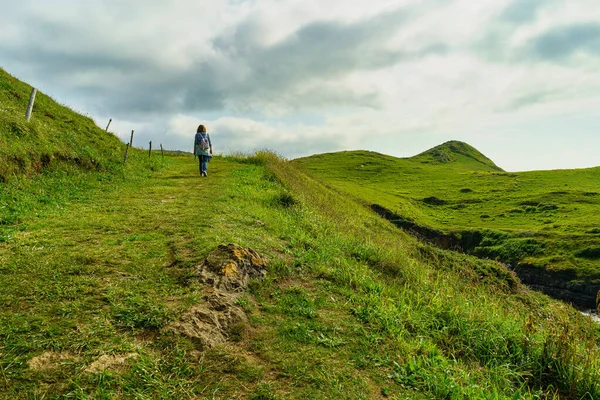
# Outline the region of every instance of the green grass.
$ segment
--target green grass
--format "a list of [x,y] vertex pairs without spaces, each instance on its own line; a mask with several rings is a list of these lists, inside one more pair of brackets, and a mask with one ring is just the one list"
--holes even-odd
[[457,142],[450,142],[412,158],[400,159],[364,151],[344,152],[313,156],[293,161],[337,190],[349,194],[366,204],[377,204],[412,223],[442,232],[470,238],[465,249],[473,254],[512,263],[521,263],[554,271],[565,271],[573,274],[574,278],[590,282],[600,280],[600,266],[594,257],[589,256],[600,243],[599,238],[600,215],[596,212],[600,204],[597,182],[600,178],[600,168],[512,173],[503,172],[486,158],[468,145]]
[[[597,327],[589,324],[573,310],[524,289],[500,265],[427,247],[402,234],[354,201],[329,190],[269,155],[243,159],[214,157],[208,179],[198,178],[192,157],[170,157],[162,170],[83,189],[78,197],[40,214],[25,211],[13,238],[1,244],[0,301],[4,304],[0,318],[0,392],[7,398],[51,397],[146,398],[301,398],[528,398],[597,395]],[[249,294],[238,302],[249,314],[251,325],[242,329],[229,345],[202,352],[193,341],[160,330],[194,304],[201,301],[201,286],[194,278],[191,269],[220,244],[232,242],[255,248],[270,259],[268,280],[252,284]],[[118,355],[136,353],[125,365],[96,375],[84,370],[103,354]],[[48,352],[66,357],[47,369],[35,371],[27,365],[31,359]]]
[[[188,155],[149,158],[135,150],[127,167],[96,171],[71,162],[38,171],[16,170],[0,185],[3,222],[0,226],[0,390],[0,398],[273,399],[551,399],[600,398],[599,327],[572,308],[524,288],[512,273],[497,262],[446,251],[421,243],[364,207],[364,200],[338,192],[270,153],[214,158],[209,167],[209,178],[199,178],[195,161]],[[248,291],[235,303],[247,313],[250,323],[233,327],[228,344],[205,350],[198,342],[163,329],[195,305],[203,302],[203,288],[194,270],[218,245],[232,243],[251,247],[269,259],[267,279],[250,283]],[[99,372],[86,372],[95,361],[122,356],[123,363]],[[467,147],[460,147],[464,157],[484,169],[496,168]],[[595,257],[596,249],[591,243],[581,256]],[[105,158],[106,166],[123,157],[121,153]],[[425,215],[420,205],[413,212]]]
[[121,160],[116,154],[124,155],[125,145],[115,136],[97,127],[91,118],[83,116],[56,102],[41,92],[37,93],[31,121],[27,123],[24,117],[28,105],[31,87],[0,69],[0,182],[4,182],[27,175],[31,176],[46,171],[55,171],[75,167],[83,170],[101,172],[117,172],[122,169]]

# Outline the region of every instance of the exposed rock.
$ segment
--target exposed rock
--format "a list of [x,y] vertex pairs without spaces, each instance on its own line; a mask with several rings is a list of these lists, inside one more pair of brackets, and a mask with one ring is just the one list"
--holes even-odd
[[136,358],[138,355],[135,353],[127,353],[129,354],[115,355],[103,355],[93,362],[85,370],[85,372],[92,373],[100,373],[106,370],[112,370],[124,365],[129,359]]
[[167,326],[164,330],[180,334],[198,340],[204,350],[225,343],[234,329],[247,323],[246,313],[236,305],[236,300],[240,298],[246,289],[250,279],[263,279],[266,275],[267,260],[251,248],[243,248],[234,244],[229,245],[220,245],[214,252],[210,254],[198,268],[200,282],[207,284],[203,297],[204,303],[196,305],[186,312],[178,321]]
[[247,324],[247,318],[243,310],[234,304],[235,300],[241,295],[235,294],[228,297],[222,294],[215,294],[213,298],[205,297],[207,303],[194,306],[183,315],[179,321],[170,325],[167,329],[173,332],[192,338],[197,339],[200,343],[203,349],[210,348],[226,342],[231,328],[239,324]]
[[199,267],[200,280],[204,283],[211,285],[215,288],[228,292],[241,292],[246,289],[250,279],[263,279],[266,275],[267,260],[251,248],[244,248],[235,244],[228,245],[220,245],[215,251],[208,255],[206,259]]
[[526,264],[516,264],[515,271],[522,282],[526,284],[533,289],[540,291],[550,296],[570,303],[581,308],[590,309],[594,307],[597,303],[597,294],[600,289],[600,283],[596,283],[590,282],[586,283],[574,281],[575,277],[572,272],[558,271],[551,271]]

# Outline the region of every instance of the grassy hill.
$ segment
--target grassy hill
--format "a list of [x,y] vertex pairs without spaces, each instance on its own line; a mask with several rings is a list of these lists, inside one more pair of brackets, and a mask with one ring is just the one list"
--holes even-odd
[[97,127],[93,120],[59,104],[43,93],[38,91],[30,123],[24,119],[32,86],[16,79],[0,68],[0,181],[1,185],[0,196],[0,225],[5,228],[0,234],[0,242],[7,239],[22,216],[30,212],[42,213],[50,207],[59,207],[64,202],[81,195],[84,189],[110,183],[114,179],[128,177],[132,180],[138,175],[158,168],[160,163],[156,158],[149,159],[144,151],[133,149],[130,154],[131,163],[124,169],[123,160],[126,146],[113,134]]
[[600,223],[598,182],[600,178],[600,168],[512,173],[503,172],[483,155],[464,143],[449,142],[412,158],[400,159],[362,151],[327,154],[298,159],[294,163],[302,166],[328,185],[369,205],[380,205],[394,219],[404,222],[418,232],[420,228],[455,238],[454,245],[472,254],[526,267],[528,271],[537,270],[556,275],[556,280],[572,285],[583,281],[591,287],[589,294],[581,293],[593,307],[600,277]]
[[[476,399],[598,398],[600,394],[600,327],[570,307],[523,287],[513,273],[499,263],[437,248],[407,235],[349,195],[267,152],[245,157],[214,157],[208,178],[200,178],[191,155],[172,156],[150,169],[146,157],[135,157],[123,172],[74,172],[71,168],[18,177],[0,184],[3,193],[18,184],[33,207],[22,207],[17,217],[0,225],[0,398],[277,399]],[[266,259],[266,278],[259,274],[232,292],[218,290],[215,282],[237,277],[243,254],[253,254],[252,263]],[[224,244],[242,246],[232,252],[232,261],[215,270],[222,275],[207,278],[207,270]],[[54,195],[62,190],[40,184],[58,178],[70,190],[62,196]],[[395,164],[394,158],[371,154],[373,165],[355,168],[378,168],[377,163]],[[211,335],[203,336],[200,328],[210,329]],[[2,207],[19,203],[3,200]]]
[[63,169],[74,165],[84,169],[98,171],[113,171],[119,168],[119,154],[124,154],[124,145],[117,137],[98,128],[90,118],[81,115],[57,103],[45,94],[38,92],[30,122],[26,122],[24,117],[32,87],[22,82],[0,69],[0,150],[0,181],[6,181],[17,175],[40,173],[44,170]]
[[496,166],[493,161],[488,158],[476,149],[466,143],[458,141],[450,141],[424,152],[412,158],[412,160],[417,161],[423,164],[445,164],[447,168],[469,169],[475,171],[502,171],[502,169]]

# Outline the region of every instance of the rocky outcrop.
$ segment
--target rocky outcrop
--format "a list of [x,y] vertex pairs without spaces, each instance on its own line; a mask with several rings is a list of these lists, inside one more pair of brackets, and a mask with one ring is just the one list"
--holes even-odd
[[197,340],[203,349],[226,343],[231,336],[237,334],[247,323],[247,317],[244,311],[237,304],[237,300],[244,294],[251,279],[263,279],[266,275],[267,260],[253,249],[241,247],[234,244],[220,246],[206,258],[202,264],[197,267],[197,278],[206,285],[203,296],[204,302],[193,307],[184,314],[178,321],[167,326],[165,330]]

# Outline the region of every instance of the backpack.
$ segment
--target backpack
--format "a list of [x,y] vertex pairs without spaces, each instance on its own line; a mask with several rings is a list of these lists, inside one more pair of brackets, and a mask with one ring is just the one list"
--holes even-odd
[[202,150],[206,150],[210,148],[209,140],[207,135],[201,135],[200,144],[200,149]]

